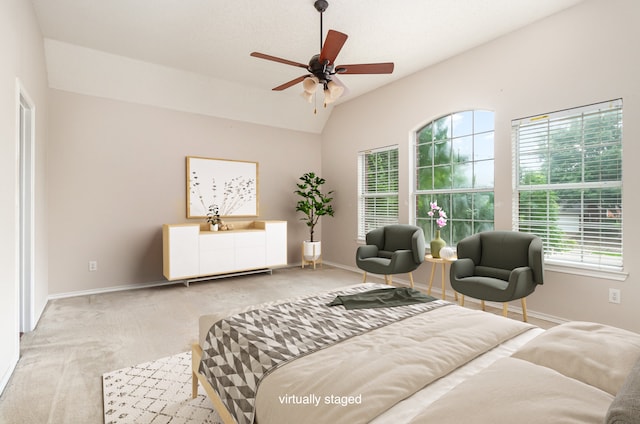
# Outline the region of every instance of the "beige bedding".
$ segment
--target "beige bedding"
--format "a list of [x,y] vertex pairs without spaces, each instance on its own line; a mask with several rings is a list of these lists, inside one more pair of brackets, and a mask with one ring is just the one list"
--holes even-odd
[[421,414],[412,420],[411,424],[433,423],[452,424],[471,422],[475,424],[546,424],[551,423],[574,424],[601,424],[614,397],[599,389],[563,375],[551,369],[539,366],[523,360],[504,357],[485,370],[466,381],[431,405]]
[[[353,423],[369,421],[430,383],[505,341],[532,328],[531,325],[485,313],[450,305],[370,332],[298,359],[278,369],[263,379],[256,400],[256,420],[257,424],[310,422],[317,423]],[[214,317],[201,318],[201,334],[207,331]]]
[[[501,343],[531,328],[528,324],[481,312],[450,305],[376,330],[298,359],[278,369],[263,379],[258,392],[256,407],[258,424],[315,423],[353,423],[368,422],[400,401],[410,396],[425,386]],[[313,404],[305,404],[305,396]]]
[[[456,424],[462,422],[487,423],[601,423],[613,399],[633,364],[640,356],[640,335],[605,325],[581,322],[563,324],[545,332],[530,325],[481,312],[450,305],[362,335],[298,359],[274,371],[263,379],[256,400],[257,424],[314,422],[318,423],[400,422]],[[202,339],[214,322],[228,315],[228,313],[201,317],[200,332]],[[504,357],[515,351],[512,357]]]
[[626,330],[597,323],[575,321],[554,327],[524,346],[512,356],[543,366],[553,369],[564,375],[578,380],[614,395],[618,392],[630,371],[640,356],[640,335]]
[[[528,424],[565,423],[603,423],[610,405],[640,357],[640,334],[601,324],[585,322],[571,322],[554,327],[533,339],[523,346],[509,358],[504,358],[461,384],[432,404],[410,423],[452,423],[467,422],[471,416],[474,423],[483,424],[521,423]],[[464,408],[459,407],[460,399],[464,399]],[[624,410],[618,412],[625,415]]]

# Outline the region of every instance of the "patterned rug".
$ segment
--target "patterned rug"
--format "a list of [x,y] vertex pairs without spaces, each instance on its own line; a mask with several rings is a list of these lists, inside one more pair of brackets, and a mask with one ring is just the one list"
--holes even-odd
[[104,424],[221,424],[221,420],[201,387],[197,398],[191,399],[191,351],[107,373],[103,377]]

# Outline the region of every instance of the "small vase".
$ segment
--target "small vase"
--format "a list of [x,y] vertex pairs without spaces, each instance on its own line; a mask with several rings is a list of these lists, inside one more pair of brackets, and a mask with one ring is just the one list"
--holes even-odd
[[219,227],[219,225],[217,224],[210,224],[210,230],[213,231],[218,231]]
[[440,230],[438,229],[435,234],[435,238],[430,242],[430,248],[431,254],[433,258],[440,258],[440,251],[446,244],[446,242],[442,239],[440,234]]

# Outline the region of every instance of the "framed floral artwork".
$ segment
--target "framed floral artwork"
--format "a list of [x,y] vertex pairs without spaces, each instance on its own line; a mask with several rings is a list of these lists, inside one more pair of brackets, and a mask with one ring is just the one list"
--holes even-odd
[[221,217],[258,217],[258,162],[232,160],[187,156],[186,160],[187,204],[187,218],[205,218],[211,207],[216,207]]

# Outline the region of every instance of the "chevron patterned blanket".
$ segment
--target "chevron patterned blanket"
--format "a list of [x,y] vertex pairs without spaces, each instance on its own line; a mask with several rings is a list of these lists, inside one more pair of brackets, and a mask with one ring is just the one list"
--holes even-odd
[[388,286],[368,284],[343,290],[310,297],[288,303],[284,303],[231,316],[219,321],[211,327],[207,335],[199,370],[206,377],[238,424],[251,424],[254,420],[256,395],[261,379],[277,368],[301,356],[309,354],[355,336],[428,311],[450,303],[442,300],[390,308],[346,310],[343,306],[327,306],[339,295],[348,295]]

